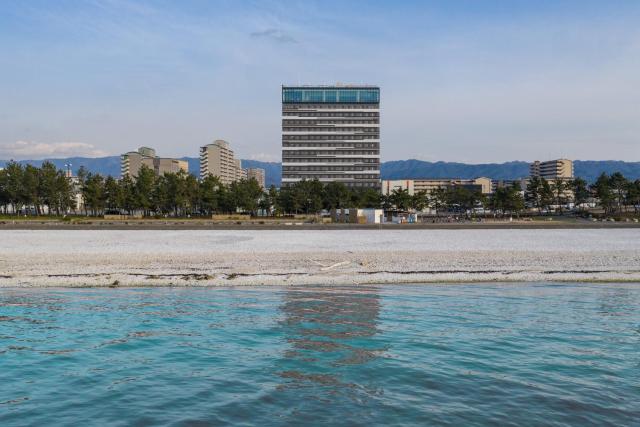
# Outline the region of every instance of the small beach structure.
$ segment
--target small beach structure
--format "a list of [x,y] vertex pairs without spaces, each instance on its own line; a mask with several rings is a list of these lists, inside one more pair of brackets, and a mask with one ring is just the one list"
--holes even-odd
[[347,209],[331,209],[331,217],[334,222],[339,223],[368,224],[380,224],[384,222],[384,215],[382,209],[366,208],[362,209],[356,208],[351,208]]

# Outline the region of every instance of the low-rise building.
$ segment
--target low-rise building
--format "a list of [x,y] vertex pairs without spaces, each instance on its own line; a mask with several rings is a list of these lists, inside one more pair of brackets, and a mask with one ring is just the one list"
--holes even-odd
[[490,178],[483,177],[479,177],[474,179],[461,179],[457,178],[451,179],[434,178],[395,180],[382,180],[382,195],[390,195],[395,190],[407,190],[410,195],[422,192],[429,194],[437,189],[445,189],[455,187],[463,187],[489,195],[492,191],[492,182]]
[[414,194],[414,180],[408,179],[403,180],[382,180],[382,194],[387,195],[392,194],[395,190],[402,191],[407,190],[411,196]]
[[505,188],[512,187],[515,185],[519,185],[522,191],[526,190],[529,182],[529,178],[519,178],[521,179],[501,180],[496,180],[492,181],[492,192],[495,192],[499,188]]
[[384,213],[383,209],[367,208],[363,209],[353,208],[347,209],[331,209],[331,215],[332,221],[338,223],[368,224],[380,224],[385,222]]
[[128,176],[132,178],[137,177],[141,167],[144,165],[151,169],[158,176],[168,173],[177,173],[181,171],[188,172],[188,162],[184,160],[169,158],[162,158],[157,156],[154,148],[145,147],[141,147],[136,151],[129,152],[121,155],[121,177]]

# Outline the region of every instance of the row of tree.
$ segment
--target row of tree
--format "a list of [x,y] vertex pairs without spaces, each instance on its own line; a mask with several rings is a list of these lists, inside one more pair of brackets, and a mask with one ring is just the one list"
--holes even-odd
[[217,177],[209,176],[200,182],[194,176],[183,171],[156,176],[153,170],[143,166],[135,179],[125,176],[121,181],[109,176],[105,178],[99,174],[84,174],[81,170],[78,174],[78,181],[87,215],[100,215],[104,213],[140,213],[146,216],[179,216],[210,215],[214,213],[230,213],[240,211],[256,213],[263,196],[262,188],[254,179],[235,182],[229,185],[223,185]]
[[[153,170],[143,166],[134,180],[128,177],[118,180],[110,176],[90,173],[82,167],[73,181],[49,162],[44,162],[40,168],[11,162],[0,173],[0,212],[21,212],[35,215],[75,213],[90,215],[102,215],[106,213],[140,213],[146,216],[192,216],[242,212],[255,214],[259,211],[269,215],[296,214],[314,214],[324,209],[357,207],[405,210],[431,208],[438,212],[464,213],[487,209],[504,214],[520,214],[527,205],[538,209],[540,213],[556,208],[561,210],[570,203],[580,206],[595,198],[607,213],[627,211],[631,205],[637,213],[640,208],[640,180],[630,181],[618,172],[610,176],[603,174],[590,186],[582,179],[548,181],[540,178],[531,178],[524,192],[518,184],[498,188],[489,196],[463,186],[436,189],[430,193],[418,192],[412,195],[406,190],[394,190],[391,194],[383,196],[375,189],[353,189],[336,182],[323,184],[316,180],[303,181],[279,190],[274,187],[264,191],[255,180],[245,180],[223,185],[217,177],[209,176],[200,181],[186,172],[156,176]],[[76,196],[82,194],[83,203],[80,211],[76,211]]]
[[577,178],[570,180],[557,179],[549,181],[542,178],[534,177],[529,181],[525,194],[529,205],[540,210],[549,210],[552,206],[557,208],[561,213],[567,204],[573,204],[582,210],[591,202],[596,203],[608,214],[628,211],[631,206],[636,213],[640,208],[640,180],[630,181],[620,173],[616,172],[610,176],[604,173],[599,176],[595,183],[589,186],[583,178]]
[[593,185],[590,187],[593,195],[607,214],[612,213],[629,211],[630,206],[635,213],[640,213],[640,178],[633,181],[627,179],[621,173],[617,172],[611,175],[601,174]]
[[501,214],[518,214],[524,210],[525,204],[520,185],[516,184],[509,186],[497,188],[495,192],[489,196],[481,193],[481,191],[463,186],[453,186],[445,188],[438,188],[428,193],[424,191],[417,192],[412,195],[407,190],[394,189],[391,194],[382,197],[381,207],[385,209],[414,210],[421,211],[428,207],[437,214],[444,213],[470,214],[481,213],[488,209]]
[[29,207],[29,212],[39,215],[46,213],[59,215],[67,212],[74,204],[74,191],[72,183],[63,172],[59,170],[50,162],[44,162],[40,168],[29,165],[24,166],[10,161],[0,173],[0,209],[6,214],[11,206],[11,211],[16,212],[23,207]]
[[[194,176],[183,171],[156,176],[152,169],[143,166],[134,180],[127,176],[119,180],[112,177],[90,173],[81,167],[76,178],[71,179],[49,162],[44,162],[40,168],[11,162],[4,170],[0,170],[0,212],[40,215],[59,215],[71,212],[95,216],[111,213],[140,213],[146,216],[191,216],[243,212],[255,214],[259,211],[271,215],[306,213],[311,214],[324,209],[354,207],[376,207],[380,205],[380,196],[375,189],[354,190],[339,183],[322,184],[317,181],[305,181],[278,191],[274,186],[264,192],[255,179],[237,181],[224,186],[217,177],[209,176],[199,181]],[[83,200],[80,209],[76,210],[76,194],[80,194]]]

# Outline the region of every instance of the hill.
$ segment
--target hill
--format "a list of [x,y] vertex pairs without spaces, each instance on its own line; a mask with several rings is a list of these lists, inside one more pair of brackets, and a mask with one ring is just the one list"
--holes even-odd
[[[381,179],[443,178],[472,178],[484,176],[497,180],[504,179],[514,179],[528,176],[529,163],[522,161],[515,161],[503,163],[473,164],[450,162],[427,162],[414,159],[406,160],[383,162],[381,166]],[[592,183],[602,172],[609,174],[616,172],[620,172],[631,180],[640,179],[640,162],[608,161],[587,161],[575,160],[574,164],[575,174]],[[70,162],[75,173],[81,165],[93,172],[105,175],[120,176],[120,160],[119,155],[99,158],[92,158],[78,157],[59,159],[47,159],[63,170]],[[274,162],[264,162],[253,160],[242,160],[243,167],[248,168],[256,167],[265,169],[266,181],[267,186],[275,185],[279,187],[281,179],[281,164]],[[199,175],[199,159],[190,157],[181,158],[188,161],[190,173]],[[24,160],[19,162],[40,166],[44,160]],[[7,162],[0,160],[0,168]]]
[[[109,156],[107,157],[92,158],[82,157],[76,157],[57,159],[29,160],[22,160],[17,162],[21,164],[30,164],[38,167],[45,161],[49,161],[55,165],[58,169],[66,169],[66,164],[72,164],[71,168],[75,172],[82,166],[92,172],[105,175],[118,176],[120,175],[120,156]],[[4,167],[8,160],[0,160],[0,167]]]
[[512,179],[527,176],[529,172],[529,163],[520,161],[516,161],[499,164],[469,164],[450,162],[428,162],[412,159],[408,160],[392,161],[382,163],[381,172],[383,179],[439,178],[473,178],[484,176],[497,180],[502,179]]
[[[428,162],[411,159],[409,160],[384,162],[381,167],[382,179],[425,178],[472,178],[483,176],[496,180],[507,179],[514,179],[529,176],[529,162],[515,161],[498,164],[494,163],[486,164],[469,164],[449,162]],[[574,165],[575,176],[581,177],[590,182],[594,182],[601,173],[611,174],[615,172],[620,172],[629,179],[640,179],[640,162],[608,161],[589,161],[575,160]]]

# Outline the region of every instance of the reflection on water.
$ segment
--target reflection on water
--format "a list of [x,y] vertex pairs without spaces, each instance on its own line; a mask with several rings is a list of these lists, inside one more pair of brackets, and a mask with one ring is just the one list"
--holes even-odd
[[344,382],[341,366],[358,365],[372,361],[384,351],[383,347],[377,346],[374,337],[377,333],[377,320],[380,310],[380,298],[375,287],[346,290],[327,288],[296,288],[285,291],[280,309],[285,316],[280,323],[284,335],[291,348],[285,351],[280,374],[284,381],[281,387],[305,387],[314,383],[324,386],[332,386],[335,393],[337,388],[353,389],[356,385]]
[[563,284],[533,283],[411,286],[179,289],[0,289],[0,426],[47,425],[262,425],[636,425],[640,415],[640,289],[637,284]]
[[350,411],[371,410],[376,404],[376,398],[382,394],[381,385],[372,374],[376,371],[376,361],[384,356],[387,346],[379,336],[378,321],[381,309],[379,288],[373,287],[343,288],[331,287],[301,287],[284,290],[279,308],[282,315],[278,326],[288,345],[276,363],[275,374],[281,379],[272,397],[277,400],[290,402],[291,407],[279,414],[283,421],[294,423],[312,423],[332,425],[345,423],[340,414]]

